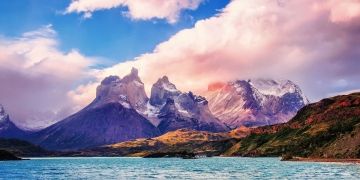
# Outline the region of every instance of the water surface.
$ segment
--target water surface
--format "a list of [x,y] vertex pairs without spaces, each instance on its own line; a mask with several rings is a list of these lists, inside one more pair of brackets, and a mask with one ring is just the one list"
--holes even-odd
[[100,158],[44,158],[32,159],[28,161],[18,161],[0,162],[0,179],[150,179],[154,178],[167,179],[265,179],[360,179],[360,165],[345,163],[329,163],[307,162],[283,162],[276,158],[223,158],[219,157],[188,160],[173,158],[150,159],[140,158],[108,158],[102,157]]

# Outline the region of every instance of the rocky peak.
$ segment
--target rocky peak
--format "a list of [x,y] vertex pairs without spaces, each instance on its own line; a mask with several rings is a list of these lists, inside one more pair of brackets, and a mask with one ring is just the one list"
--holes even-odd
[[301,90],[296,84],[289,80],[256,79],[250,79],[248,80],[238,80],[229,82],[224,85],[220,83],[210,86],[207,96],[209,100],[209,105],[210,109],[218,118],[231,127],[235,128],[243,125],[248,126],[253,126],[266,125],[286,122],[301,108],[309,102]]
[[153,107],[158,110],[157,118],[159,123],[158,127],[161,132],[166,132],[183,128],[195,129],[200,130],[205,130],[217,132],[224,131],[228,130],[228,128],[216,119],[211,113],[208,108],[207,101],[204,97],[194,95],[192,92],[184,93],[178,90],[174,84],[170,82],[167,76],[164,76],[157,81],[152,87],[151,91],[150,104],[148,107]]
[[173,83],[170,82],[167,76],[163,76],[162,78],[158,79],[158,81],[152,86],[151,91],[150,104],[154,106],[160,106],[164,104],[168,98],[172,98],[173,99],[181,94],[181,93],[176,87]]
[[101,105],[114,102],[117,102],[123,105],[124,107],[129,108],[131,107],[139,111],[143,111],[145,107],[148,100],[144,89],[144,85],[141,81],[138,75],[138,69],[133,68],[130,74],[126,75],[123,79],[117,76],[110,76],[105,78],[97,88],[97,96],[93,104],[97,105]]
[[138,70],[136,68],[132,68],[130,74],[129,74],[125,76],[124,77],[122,81],[126,83],[133,82],[135,81],[136,82],[143,84],[141,81],[140,77],[138,75]]
[[6,112],[5,111],[4,107],[0,104],[0,115],[2,115]]
[[26,132],[20,129],[11,121],[9,116],[6,112],[3,106],[0,103],[0,137],[7,138],[14,138],[21,139],[25,137]]
[[293,82],[289,80],[282,80],[264,79],[249,79],[249,84],[255,88],[261,93],[265,95],[270,95],[277,96],[279,97],[284,95],[287,93],[296,93],[300,94],[306,103],[308,103],[307,99],[303,94],[301,90],[298,85],[297,85]]
[[0,123],[7,121],[9,118],[8,119],[9,116],[5,111],[4,107],[0,104]]

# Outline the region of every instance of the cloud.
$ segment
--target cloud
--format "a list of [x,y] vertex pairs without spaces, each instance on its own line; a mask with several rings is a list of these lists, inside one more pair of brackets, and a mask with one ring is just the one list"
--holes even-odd
[[348,21],[359,16],[360,16],[360,4],[358,0],[351,0],[341,1],[331,0],[328,5],[328,6],[330,9],[330,18],[332,22],[343,22]]
[[25,33],[21,36],[17,38],[0,38],[0,103],[3,104],[13,120],[20,126],[34,128],[48,125],[63,118],[78,109],[76,102],[69,96],[69,92],[80,83],[85,80],[92,77],[92,72],[88,67],[96,60],[82,55],[76,50],[72,50],[68,52],[62,52],[57,48],[58,42],[56,39],[56,33],[50,24],[41,28],[35,31]]
[[110,9],[120,7],[127,7],[128,10],[124,14],[135,20],[149,20],[154,18],[161,19],[166,19],[170,23],[174,23],[177,21],[182,10],[193,10],[197,8],[202,1],[203,0],[73,0],[66,10],[66,13],[74,13],[72,12],[80,13],[84,13],[84,18],[90,18],[95,11]]
[[[193,28],[182,30],[166,41],[158,45],[152,53],[144,54],[136,58],[103,70],[99,74],[99,78],[114,74],[122,76],[127,73],[132,66],[140,68],[140,75],[144,81],[148,91],[157,78],[163,75],[168,75],[181,90],[194,90],[200,93],[206,89],[207,85],[212,82],[259,77],[290,79],[298,83],[304,90],[311,100],[317,100],[332,92],[343,91],[354,88],[360,88],[360,74],[358,70],[360,66],[360,18],[355,7],[359,6],[360,1],[346,0],[340,1],[326,0],[279,1],[273,0],[233,0],[216,16],[196,22]],[[343,80],[347,80],[341,87],[335,85]],[[351,12],[343,14],[346,10],[355,8]]]

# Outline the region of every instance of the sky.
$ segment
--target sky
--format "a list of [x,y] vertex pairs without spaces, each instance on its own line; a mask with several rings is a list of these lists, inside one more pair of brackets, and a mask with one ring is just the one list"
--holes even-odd
[[153,83],[161,76],[167,75],[178,88],[184,91],[193,91],[200,94],[206,91],[207,85],[214,82],[253,78],[265,78],[288,79],[298,84],[306,95],[312,102],[331,96],[348,93],[360,90],[360,0],[354,0],[216,0],[67,0],[59,1],[37,0],[8,0],[0,3],[0,101],[17,125],[24,128],[39,128],[47,126],[81,109],[94,99],[97,84],[105,77],[111,75],[123,76],[130,72],[131,67],[136,67],[148,93]]

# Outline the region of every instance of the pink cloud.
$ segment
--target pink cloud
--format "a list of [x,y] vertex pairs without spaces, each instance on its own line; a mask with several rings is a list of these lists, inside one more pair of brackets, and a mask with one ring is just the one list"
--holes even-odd
[[149,20],[155,18],[161,19],[165,19],[171,23],[175,23],[177,20],[181,11],[187,9],[193,10],[197,8],[202,1],[203,0],[73,0],[71,4],[66,8],[66,13],[71,13],[75,12],[80,13],[84,13],[84,18],[89,18],[93,12],[100,10],[109,9],[120,7],[127,7],[129,10],[124,13],[131,18],[137,20]]

